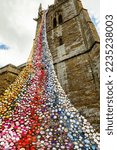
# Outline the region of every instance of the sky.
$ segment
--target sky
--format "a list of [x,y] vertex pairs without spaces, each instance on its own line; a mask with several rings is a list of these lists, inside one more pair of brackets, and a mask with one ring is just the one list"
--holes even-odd
[[[21,64],[26,62],[31,50],[33,42],[34,36],[35,38],[36,22],[32,19],[37,17],[39,5],[42,3],[43,8],[47,9],[48,5],[54,4],[54,0],[0,0],[0,67],[4,66],[8,64],[13,64],[17,66]],[[96,27],[99,34],[100,22],[100,4],[99,0],[81,0],[83,4],[84,8],[88,9],[88,11],[92,20]]]

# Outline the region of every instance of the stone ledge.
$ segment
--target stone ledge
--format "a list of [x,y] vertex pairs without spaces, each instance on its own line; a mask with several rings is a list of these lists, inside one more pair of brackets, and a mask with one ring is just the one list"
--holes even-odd
[[21,72],[20,71],[15,65],[9,64],[1,68],[0,69],[0,74],[2,74],[6,72],[10,72],[17,75]]
[[91,45],[90,49],[82,51],[83,52],[79,52],[78,50],[71,53],[67,55],[66,55],[60,59],[56,59],[53,64],[54,64],[54,65],[62,62],[69,59],[74,57],[80,55],[87,53],[92,50],[92,49],[95,45],[96,44],[100,44],[100,42],[94,42],[92,46]]

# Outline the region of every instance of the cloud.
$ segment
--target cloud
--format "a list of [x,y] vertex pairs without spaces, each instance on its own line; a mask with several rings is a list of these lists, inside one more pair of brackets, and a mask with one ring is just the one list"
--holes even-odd
[[48,7],[48,4],[50,4],[54,2],[54,0],[47,0],[49,1],[45,3],[45,1],[41,0],[0,0],[0,39],[1,43],[8,43],[4,45],[9,45],[10,49],[10,51],[4,52],[6,53],[0,51],[0,65],[5,65],[9,63],[12,63],[16,65],[19,65],[25,62],[26,62],[32,47],[33,41],[34,36],[35,38],[36,22],[32,19],[35,18],[36,18],[38,14],[38,10],[40,3],[43,3],[43,7],[46,8]]
[[97,18],[100,18],[100,1],[98,0],[82,0],[82,5],[83,3],[84,8],[88,9],[89,14],[93,13]]

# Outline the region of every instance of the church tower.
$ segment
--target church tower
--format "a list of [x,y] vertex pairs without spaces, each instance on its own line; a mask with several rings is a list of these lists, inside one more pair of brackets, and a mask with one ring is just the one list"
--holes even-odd
[[91,20],[86,9],[84,9],[80,0],[55,0],[54,5],[49,6],[47,16],[47,34],[49,47],[51,51],[53,58],[55,69],[59,80],[63,88],[74,106],[82,111],[91,123],[93,123],[96,129],[99,125],[99,51],[100,47],[99,38],[96,30],[94,25]]

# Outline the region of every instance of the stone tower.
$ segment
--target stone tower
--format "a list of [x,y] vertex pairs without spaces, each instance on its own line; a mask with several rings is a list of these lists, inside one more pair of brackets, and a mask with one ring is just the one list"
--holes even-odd
[[95,127],[99,125],[99,51],[100,47],[99,38],[96,30],[94,25],[91,20],[86,9],[84,9],[80,0],[55,0],[54,5],[49,6],[47,16],[47,35],[49,47],[51,51],[53,58],[55,69],[59,80],[63,88],[67,94],[71,101],[74,106],[79,109],[84,111],[83,112],[87,117],[91,123],[93,123]]

